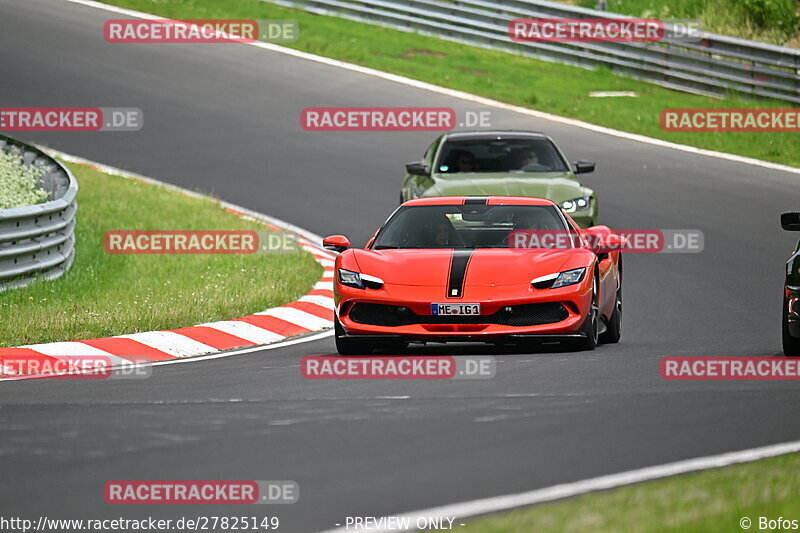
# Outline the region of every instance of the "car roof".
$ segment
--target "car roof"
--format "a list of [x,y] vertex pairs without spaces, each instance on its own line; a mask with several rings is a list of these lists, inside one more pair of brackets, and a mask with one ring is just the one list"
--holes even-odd
[[547,135],[540,131],[508,130],[495,130],[491,131],[462,131],[452,132],[445,134],[446,139],[451,140],[473,140],[508,139],[534,138],[541,139],[548,139]]
[[553,201],[543,198],[511,196],[452,196],[448,197],[430,197],[413,199],[402,204],[404,206],[443,205],[463,205],[468,203],[492,205],[523,205],[546,206],[553,206],[557,205]]

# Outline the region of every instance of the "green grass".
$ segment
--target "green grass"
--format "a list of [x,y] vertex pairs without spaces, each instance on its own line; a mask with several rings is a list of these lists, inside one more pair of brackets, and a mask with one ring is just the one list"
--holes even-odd
[[25,288],[0,293],[0,346],[6,347],[32,343],[82,339],[189,326],[204,322],[235,318],[292,301],[306,293],[321,276],[322,269],[308,253],[233,255],[110,255],[103,249],[103,235],[110,230],[263,230],[263,226],[228,213],[216,201],[193,198],[164,188],[101,173],[84,166],[70,165],[79,183],[76,258],[72,269],[59,280],[37,282]]
[[[109,3],[172,18],[195,19],[229,18],[296,19],[300,26],[300,40],[287,46],[305,51],[407,76],[411,78],[492,98],[505,102],[679,143],[796,166],[800,166],[800,144],[795,133],[707,133],[663,132],[659,125],[659,114],[665,108],[791,107],[787,103],[747,100],[734,96],[721,100],[678,92],[613,74],[603,68],[593,71],[540,61],[498,51],[493,51],[334,17],[314,15],[299,10],[287,9],[257,0],[170,0],[105,0]],[[592,91],[622,91],[636,91],[639,98],[592,98],[587,95]],[[318,101],[309,101],[308,106],[320,105]],[[416,105],[426,105],[422,99]]]
[[[701,20],[705,30],[714,33],[774,44],[798,47],[800,42],[797,38],[800,31],[800,0],[608,0],[608,11],[646,18],[692,18]],[[595,8],[596,0],[581,0],[578,4],[584,7]]]
[[7,152],[0,152],[0,209],[22,207],[41,203],[47,200],[48,196],[46,192],[38,187],[38,183],[44,172],[41,168],[25,165],[21,155]]
[[462,533],[631,533],[679,532],[684,533],[730,533],[744,530],[739,527],[740,518],[747,517],[753,521],[749,531],[758,531],[758,517],[800,519],[800,454],[792,454],[751,463],[712,470],[586,495],[563,501],[477,519],[458,529]]

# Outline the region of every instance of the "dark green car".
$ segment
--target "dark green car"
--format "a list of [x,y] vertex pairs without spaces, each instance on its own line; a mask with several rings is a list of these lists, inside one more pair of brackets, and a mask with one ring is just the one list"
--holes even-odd
[[[783,348],[786,356],[800,356],[800,242],[798,242],[792,255],[789,259],[786,266],[786,278],[784,290],[782,326],[783,338]],[[781,223],[784,230],[791,231],[800,231],[800,212],[790,212],[781,214]]]
[[597,201],[594,191],[581,183],[575,175],[594,172],[595,162],[578,161],[571,165],[549,137],[540,132],[500,131],[483,132],[455,132],[441,135],[428,148],[422,161],[406,164],[407,174],[403,182],[400,199],[401,203],[415,198],[436,196],[493,195],[539,197],[554,201],[583,228],[597,224]]

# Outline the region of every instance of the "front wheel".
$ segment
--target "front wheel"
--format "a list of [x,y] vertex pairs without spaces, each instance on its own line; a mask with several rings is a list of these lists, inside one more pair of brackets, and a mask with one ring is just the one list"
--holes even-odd
[[367,340],[349,338],[345,336],[345,332],[338,319],[335,315],[334,320],[335,343],[337,350],[340,355],[367,355],[371,354],[373,347]]
[[607,329],[599,338],[600,342],[609,344],[618,343],[621,337],[622,296],[622,285],[621,270],[618,275],[617,288],[616,293],[614,310],[610,319],[607,325]]
[[591,304],[589,313],[582,329],[585,337],[575,342],[575,348],[582,351],[594,350],[598,344],[599,336],[599,325],[598,288],[598,278],[595,272],[594,278]]

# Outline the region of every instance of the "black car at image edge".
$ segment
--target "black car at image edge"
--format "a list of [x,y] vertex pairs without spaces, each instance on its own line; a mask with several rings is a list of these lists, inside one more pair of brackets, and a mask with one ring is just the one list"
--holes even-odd
[[[786,356],[800,356],[800,241],[798,241],[794,252],[787,262],[786,269],[786,278],[784,290],[782,327],[783,343],[783,349]],[[781,224],[784,230],[791,231],[800,231],[800,212],[789,212],[781,214]]]

